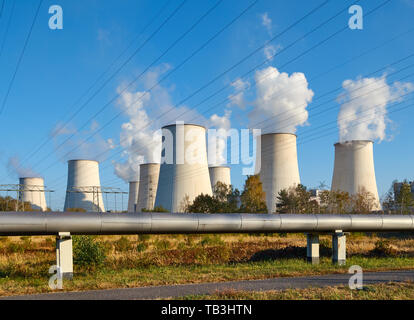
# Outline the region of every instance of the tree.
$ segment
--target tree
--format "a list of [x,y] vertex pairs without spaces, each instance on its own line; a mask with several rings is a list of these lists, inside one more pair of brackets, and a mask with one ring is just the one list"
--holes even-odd
[[360,214],[366,214],[372,212],[375,205],[376,200],[374,195],[363,187],[362,187],[357,194],[353,195],[352,197],[352,201],[353,213]]
[[295,187],[290,188],[281,190],[278,195],[276,201],[277,213],[294,213],[298,214],[313,213],[319,213],[319,206],[316,200],[311,199],[312,196],[305,186],[300,184]]
[[396,203],[399,208],[401,214],[409,214],[411,209],[414,207],[414,199],[411,190],[411,186],[410,184],[406,179],[402,184],[396,196]]
[[233,186],[218,182],[213,189],[213,195],[208,195],[202,194],[196,197],[192,204],[188,208],[188,212],[197,213],[234,213],[239,211],[238,202],[240,197],[240,193],[238,189],[233,189]]
[[263,190],[262,184],[258,175],[248,176],[245,183],[244,189],[241,195],[241,206],[240,211],[247,213],[267,213],[267,208],[265,199],[265,193]]

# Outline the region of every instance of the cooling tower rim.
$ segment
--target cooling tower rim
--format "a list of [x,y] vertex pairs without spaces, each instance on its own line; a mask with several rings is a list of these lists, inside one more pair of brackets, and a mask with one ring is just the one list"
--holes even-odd
[[98,163],[100,162],[96,160],[86,159],[74,159],[66,161],[69,163],[70,162],[77,162],[81,161],[94,162]]
[[372,143],[373,145],[374,141],[372,140],[347,140],[349,141],[339,142],[335,143],[334,145],[335,147],[338,146],[350,144],[359,143]]
[[128,184],[134,183],[138,183],[141,181],[137,180],[133,180],[135,181],[129,181]]
[[230,166],[222,165],[213,165],[208,167],[210,168],[208,169],[215,168],[226,168],[231,169],[231,167]]
[[293,133],[289,133],[285,132],[287,133],[282,132],[278,132],[276,133],[266,133],[261,135],[263,138],[263,136],[274,135],[292,135],[296,137],[297,137],[297,135]]
[[33,177],[19,177],[19,181],[21,179],[39,179],[44,180],[44,178],[42,177],[35,176]]
[[[206,129],[206,127],[202,125],[189,123],[182,123],[184,124],[179,124],[178,125],[189,126],[193,126],[200,127],[204,129]],[[177,124],[171,124],[169,125],[163,126],[162,129],[170,127],[176,127],[177,125]]]
[[152,162],[148,163],[144,163],[140,164],[140,167],[146,165],[162,165],[159,163],[155,162]]

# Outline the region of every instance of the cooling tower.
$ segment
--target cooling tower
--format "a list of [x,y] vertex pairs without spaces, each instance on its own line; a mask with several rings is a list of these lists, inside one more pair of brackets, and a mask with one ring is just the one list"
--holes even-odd
[[215,185],[216,187],[217,182],[219,182],[223,183],[227,185],[231,185],[230,167],[224,166],[216,166],[212,167],[209,167],[210,180],[212,189],[214,190]]
[[138,200],[137,211],[140,212],[144,209],[153,210],[156,196],[159,176],[160,170],[160,164],[156,163],[151,163],[147,164],[140,164],[140,184]]
[[206,129],[201,126],[189,124],[164,126],[162,129],[163,135],[163,140],[162,159],[160,169],[159,179],[155,203],[156,207],[161,206],[171,212],[184,212],[186,203],[191,203],[199,194],[212,194],[208,167],[206,143]]
[[128,208],[128,212],[136,212],[137,210],[138,193],[139,189],[139,181],[133,181],[129,182],[129,189]]
[[268,213],[276,213],[276,208],[277,196],[282,189],[287,189],[300,184],[300,180],[297,156],[296,135],[288,133],[272,133],[270,134],[265,134],[261,136],[260,165],[260,179],[262,183],[264,192],[266,193],[266,202],[268,210]]
[[64,209],[66,211],[69,209],[82,209],[88,212],[105,212],[100,184],[99,171],[99,164],[97,161],[89,160],[70,160],[68,163],[68,173],[67,190]]
[[335,157],[334,170],[331,190],[336,191],[345,191],[352,195],[356,194],[364,189],[369,192],[374,196],[375,200],[374,210],[380,210],[381,206],[379,200],[376,182],[373,154],[373,142],[365,140],[355,140],[336,144],[335,145]]
[[43,178],[37,177],[26,178],[19,178],[20,189],[19,196],[19,200],[23,202],[29,202],[34,210],[46,211],[47,209],[45,194],[44,182]]

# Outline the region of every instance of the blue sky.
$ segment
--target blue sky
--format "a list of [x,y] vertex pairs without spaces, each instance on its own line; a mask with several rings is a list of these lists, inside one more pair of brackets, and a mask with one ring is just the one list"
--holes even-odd
[[[120,152],[119,141],[123,123],[128,122],[128,114],[123,114],[111,121],[122,109],[118,100],[109,103],[125,85],[144,70],[211,7],[216,1],[189,0],[92,99],[88,100],[100,86],[161,24],[182,2],[175,0],[140,1],[132,0],[114,1],[44,0],[4,110],[0,116],[2,137],[0,148],[0,183],[17,183],[18,174],[10,169],[10,161],[23,161],[20,167],[45,177],[46,186],[56,191],[52,198],[52,208],[62,209],[65,194],[67,165],[64,155],[70,149],[79,147],[78,156],[84,152],[91,157],[107,150],[101,161],[101,185],[119,187],[127,191],[127,184],[114,173],[113,160],[122,163],[127,155]],[[340,87],[345,80],[355,80],[378,70],[374,77],[386,76],[386,81],[391,86],[395,81],[414,82],[412,75],[414,56],[390,67],[387,66],[414,53],[413,30],[414,0],[393,0],[372,14],[364,18],[364,30],[345,30],[289,64],[289,62],[348,24],[351,15],[345,10],[335,18],[310,35],[290,46],[295,41],[332,16],[357,1],[331,1],[271,43],[281,53],[263,65],[261,69],[271,66],[289,74],[300,72],[304,74],[314,95],[307,108],[309,115],[306,125],[297,127],[299,166],[302,183],[310,187],[316,186],[322,181],[331,185],[334,157],[334,143],[338,141],[336,122],[340,106],[336,99],[341,91],[319,97]],[[162,82],[162,87],[153,93],[146,113],[153,119],[159,116],[162,104],[175,105],[323,2],[295,0],[286,1],[260,0],[256,4],[183,66]],[[388,113],[387,138],[375,144],[374,151],[377,181],[380,196],[386,192],[394,179],[414,179],[412,165],[414,154],[412,120],[414,116],[414,107],[409,107],[411,95],[407,95],[398,107],[408,106],[400,112]],[[176,67],[189,55],[251,4],[253,0],[224,0],[198,25],[134,84],[132,92],[147,90],[158,79]],[[0,58],[0,101],[4,99],[39,1],[16,1],[10,26]],[[184,103],[181,109],[192,115],[200,114],[208,120],[212,114],[223,116],[228,103],[222,103],[210,111],[205,111],[234,93],[234,87],[229,87],[200,106],[201,101],[230,83],[266,59],[265,52],[261,50]],[[246,128],[256,92],[254,86],[245,92],[246,108],[231,107],[231,128]],[[63,10],[63,30],[51,30],[48,26],[50,5],[60,5]],[[6,0],[0,22],[0,42],[3,40],[14,0]],[[130,48],[112,67],[105,77],[84,96],[80,103],[74,104],[130,43]],[[86,101],[84,108],[65,128],[65,134],[53,137],[51,133],[60,124],[64,123]],[[234,165],[231,170],[234,186],[242,188],[245,177],[241,175],[241,166]],[[358,2],[366,13],[384,1],[362,0]],[[80,147],[79,144],[108,123],[100,132]],[[56,151],[57,145],[73,134],[71,140]],[[317,127],[330,122],[331,130],[323,131]],[[106,108],[92,121],[86,121],[107,104]],[[137,41],[132,42],[150,21],[150,25]],[[254,72],[243,79],[254,84]],[[151,20],[165,4],[165,8],[157,19]],[[158,120],[159,126],[174,118]],[[36,154],[32,154],[44,141],[44,145]],[[311,108],[325,102],[317,111]]]

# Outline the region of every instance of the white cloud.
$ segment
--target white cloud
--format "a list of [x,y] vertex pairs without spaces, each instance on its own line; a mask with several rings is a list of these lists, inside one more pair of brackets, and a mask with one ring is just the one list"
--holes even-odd
[[231,123],[230,119],[232,112],[227,109],[222,117],[216,114],[215,114],[210,117],[210,126],[218,129],[215,136],[209,136],[208,145],[208,150],[209,164],[214,165],[227,164],[227,132],[231,127]]
[[276,55],[277,51],[279,51],[281,47],[280,45],[275,46],[270,44],[266,45],[263,50],[264,54],[267,60],[271,61],[273,60],[275,55]]
[[249,89],[251,84],[247,81],[243,81],[241,78],[237,78],[232,84],[231,82],[231,86],[235,89],[235,93],[232,94],[228,96],[229,101],[228,107],[235,106],[240,107],[238,108],[244,109],[246,105],[245,96],[244,98],[245,91]]
[[[172,104],[169,90],[159,85],[154,87],[158,82],[161,75],[171,69],[170,65],[166,64],[162,64],[146,73],[140,84],[144,87],[144,91],[130,90],[123,91],[123,85],[118,87],[118,92],[121,96],[118,100],[118,105],[129,119],[121,125],[121,129],[120,138],[121,146],[124,150],[121,156],[126,159],[121,162],[113,162],[115,174],[127,182],[139,179],[139,164],[146,163],[160,163],[162,133],[160,127],[180,121],[195,123],[202,125],[207,125],[207,120],[195,110],[191,110],[185,106],[176,107]],[[151,89],[151,91],[145,91]]]
[[390,121],[387,117],[387,105],[392,102],[401,100],[403,95],[414,90],[413,84],[407,83],[394,82],[391,86],[386,83],[386,75],[376,78],[360,78],[356,80],[344,80],[343,87],[345,92],[338,97],[338,102],[342,103],[338,116],[339,138],[341,142],[352,140],[376,140],[383,141],[386,137],[386,129],[387,125]]
[[267,12],[265,12],[265,13],[261,15],[261,18],[262,24],[267,30],[270,36],[272,33],[272,21],[269,17]]
[[248,115],[250,128],[262,129],[262,133],[271,133],[275,132],[290,133],[295,133],[297,126],[306,125],[308,117],[307,105],[312,101],[314,93],[308,87],[308,83],[303,73],[294,73],[289,76],[287,73],[280,73],[275,67],[267,67],[267,68],[257,71],[255,75],[256,87],[256,99],[254,103],[254,108]]

